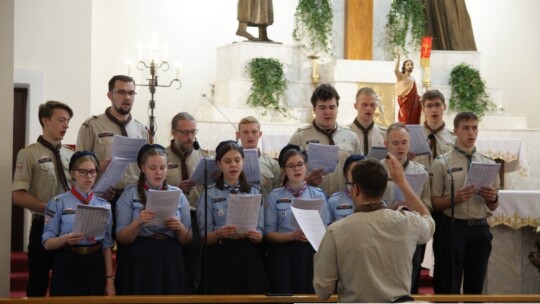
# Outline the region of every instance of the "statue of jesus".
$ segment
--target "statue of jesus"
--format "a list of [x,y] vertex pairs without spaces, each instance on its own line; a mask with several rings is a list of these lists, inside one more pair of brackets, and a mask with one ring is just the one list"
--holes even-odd
[[397,79],[395,87],[396,94],[398,99],[398,103],[400,108],[398,114],[398,121],[404,124],[419,124],[420,122],[421,110],[420,97],[417,90],[415,79],[411,75],[414,68],[414,63],[408,59],[403,62],[401,72],[399,69],[400,57],[400,53],[398,50],[395,65],[395,72]]

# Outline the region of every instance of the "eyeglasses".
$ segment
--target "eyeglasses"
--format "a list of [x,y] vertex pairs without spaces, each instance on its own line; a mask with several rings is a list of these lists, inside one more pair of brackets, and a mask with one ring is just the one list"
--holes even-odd
[[284,167],[289,170],[293,170],[297,168],[299,169],[303,167],[305,164],[305,162],[299,162],[296,164],[288,164]]
[[111,91],[111,92],[122,96],[126,96],[128,95],[132,97],[136,95],[138,93],[134,91],[118,90],[116,91]]
[[180,133],[181,134],[185,136],[190,134],[193,135],[197,135],[198,133],[198,129],[188,130],[181,130],[175,129],[175,131]]
[[439,108],[443,106],[443,104],[439,102],[435,103],[431,103],[424,106],[429,109],[434,108]]
[[351,191],[353,186],[353,183],[351,183],[347,182],[346,184],[345,182],[346,189],[349,191]]
[[77,172],[81,175],[86,176],[90,175],[91,176],[95,176],[97,174],[97,170],[93,169],[94,170],[80,169],[76,169]]

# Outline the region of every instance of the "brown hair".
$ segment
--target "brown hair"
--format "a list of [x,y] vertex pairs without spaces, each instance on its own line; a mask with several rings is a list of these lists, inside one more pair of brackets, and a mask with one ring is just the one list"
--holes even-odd
[[71,119],[73,116],[73,112],[71,108],[67,105],[61,102],[51,100],[46,102],[47,103],[39,105],[38,116],[40,125],[43,127],[43,119],[46,118],[50,119],[52,116],[55,109],[60,109],[64,110],[68,112]]

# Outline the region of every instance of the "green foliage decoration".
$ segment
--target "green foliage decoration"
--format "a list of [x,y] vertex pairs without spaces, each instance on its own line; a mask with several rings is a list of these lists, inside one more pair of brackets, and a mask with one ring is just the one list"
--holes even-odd
[[310,54],[322,53],[331,55],[331,43],[333,20],[333,13],[330,0],[299,0],[296,8],[295,17],[295,27],[293,33],[293,37],[296,41],[300,41],[302,32],[301,28],[306,30],[309,42],[307,46]]
[[287,110],[281,105],[280,101],[284,96],[285,91],[287,84],[283,70],[283,65],[279,60],[271,58],[253,58],[248,65],[248,69],[252,83],[250,96],[248,98],[247,103],[254,107],[259,107],[265,109],[262,115],[267,115],[267,109],[271,109],[283,113],[287,113]]
[[420,47],[422,38],[425,34],[425,29],[426,19],[423,1],[421,0],[393,0],[391,4],[390,10],[387,16],[386,33],[386,46],[388,47],[387,51],[392,54],[392,57],[395,57],[395,49],[401,49],[406,54],[407,33],[410,27],[411,33],[411,40],[409,41],[409,45],[413,50],[418,51]]
[[462,63],[454,67],[451,72],[449,81],[451,89],[451,94],[449,102],[450,109],[459,112],[468,111],[473,112],[480,117],[484,116],[487,112],[492,111],[497,109],[496,105],[490,100],[488,95],[485,90],[485,83],[478,70],[466,64]]

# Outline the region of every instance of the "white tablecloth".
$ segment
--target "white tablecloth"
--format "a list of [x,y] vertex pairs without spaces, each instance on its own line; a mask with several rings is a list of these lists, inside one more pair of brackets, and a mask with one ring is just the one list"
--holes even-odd
[[500,139],[488,138],[478,138],[476,142],[477,150],[481,153],[494,159],[498,158],[505,161],[505,172],[519,171],[520,175],[527,176],[528,165],[524,146],[520,138],[515,139],[511,138]]
[[499,206],[493,213],[489,220],[491,226],[501,225],[505,225],[515,229],[519,229],[526,226],[537,227],[540,225],[540,191],[502,190],[499,193]]

